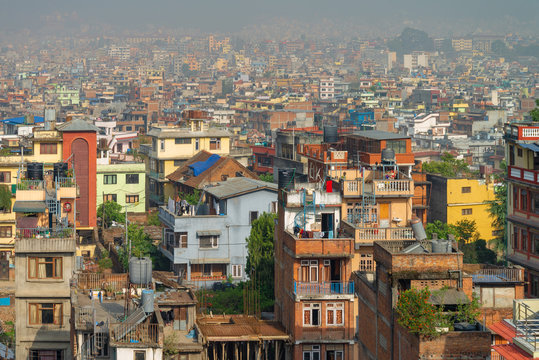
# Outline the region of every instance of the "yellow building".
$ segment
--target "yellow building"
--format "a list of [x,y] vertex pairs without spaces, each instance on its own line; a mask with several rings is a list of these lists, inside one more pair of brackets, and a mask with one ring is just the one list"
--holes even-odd
[[163,204],[169,196],[173,196],[174,192],[172,184],[169,184],[166,176],[172,173],[186,161],[191,158],[196,154],[203,150],[223,156],[230,154],[230,141],[231,133],[224,129],[216,128],[210,128],[207,122],[202,119],[187,119],[187,128],[173,127],[155,127],[150,130],[148,134],[151,140],[151,146],[147,151],[148,157],[146,167],[149,178],[148,184],[149,188],[149,196],[150,206]]
[[494,200],[494,184],[483,179],[453,178],[448,178],[438,175],[428,174],[426,179],[432,183],[430,207],[428,218],[428,223],[438,220],[450,224],[455,224],[462,219],[472,220],[476,222],[479,238],[488,241],[496,237],[495,229],[492,224],[493,219],[490,215],[488,211],[489,206],[488,202]]

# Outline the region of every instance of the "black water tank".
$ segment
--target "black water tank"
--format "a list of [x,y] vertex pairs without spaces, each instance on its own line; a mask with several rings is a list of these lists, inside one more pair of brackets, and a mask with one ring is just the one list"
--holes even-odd
[[27,166],[27,175],[28,179],[33,180],[43,180],[43,163],[28,163]]
[[337,143],[339,139],[338,138],[338,129],[336,125],[325,125],[323,129],[323,137],[324,143]]
[[285,168],[283,169],[278,169],[278,188],[281,189],[289,189],[293,188],[294,184],[295,169],[293,168]]
[[382,150],[381,157],[382,163],[394,163],[395,161],[395,151],[392,149],[386,148]]
[[64,162],[59,162],[54,164],[54,179],[56,180],[61,177],[66,177],[66,175],[68,168],[68,164]]

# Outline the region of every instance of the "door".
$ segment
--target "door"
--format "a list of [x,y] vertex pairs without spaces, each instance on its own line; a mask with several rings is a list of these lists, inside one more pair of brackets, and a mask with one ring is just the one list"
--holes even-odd
[[389,222],[390,224],[389,217],[389,212],[390,214],[389,207],[389,203],[380,203],[379,206],[380,212],[379,216],[380,222],[380,227],[389,227]]
[[334,214],[332,213],[323,213],[322,216],[322,220],[321,229],[324,234],[323,237],[326,238],[333,238],[334,224]]

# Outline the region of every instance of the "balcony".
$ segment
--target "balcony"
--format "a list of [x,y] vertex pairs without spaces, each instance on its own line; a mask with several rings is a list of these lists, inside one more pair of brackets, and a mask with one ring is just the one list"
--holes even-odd
[[141,323],[131,327],[131,330],[126,334],[122,336],[120,333],[117,334],[114,329],[122,328],[121,324],[114,324],[110,326],[110,341],[111,345],[116,346],[122,345],[125,346],[136,346],[159,347],[163,345],[163,328],[158,324]]
[[163,204],[164,202],[164,195],[160,194],[150,194],[149,197],[149,199],[153,202],[157,204]]
[[403,180],[374,180],[374,192],[376,196],[413,196],[414,192],[411,178]]
[[294,294],[298,296],[321,296],[344,295],[354,295],[354,282],[344,282],[334,281],[317,283],[309,282],[300,282],[294,281]]
[[539,185],[539,171],[534,170],[530,170],[518,167],[512,166],[508,166],[508,178],[512,180],[516,180],[535,185]]
[[59,188],[58,193],[57,195],[58,199],[71,198],[76,198],[78,194],[76,182],[74,178],[70,177],[59,177],[57,181],[57,184]]
[[16,201],[44,201],[46,197],[43,180],[30,180],[25,179],[17,181]]
[[515,123],[511,124],[505,124],[505,138],[508,139],[527,141],[534,141],[539,140],[539,126],[534,123]]
[[[323,238],[313,237],[299,237],[290,232],[285,231],[284,235],[284,245],[288,248],[295,258],[314,258],[318,257],[349,258],[353,257],[354,239],[350,237]],[[309,234],[315,236],[316,232],[309,232]]]
[[166,180],[164,174],[162,173],[150,170],[149,175],[152,178],[157,180],[162,181]]
[[66,252],[73,253],[76,249],[76,243],[73,231],[73,229],[65,229],[60,232],[54,232],[47,234],[38,232],[36,229],[17,229],[17,238],[15,242],[15,251],[21,253],[57,253]]

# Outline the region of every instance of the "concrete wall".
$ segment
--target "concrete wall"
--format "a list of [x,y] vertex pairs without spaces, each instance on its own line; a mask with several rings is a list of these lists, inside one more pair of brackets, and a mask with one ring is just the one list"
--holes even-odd
[[150,360],[159,360],[163,359],[162,349],[156,348],[116,348],[115,354],[114,358],[118,360],[127,359],[135,359],[135,351],[145,351],[145,359]]
[[[113,194],[117,194],[117,203],[121,205],[125,211],[126,201],[126,195],[139,195],[139,202],[137,205],[133,204],[128,204],[128,212],[137,212],[142,213],[146,211],[146,203],[145,192],[146,182],[145,165],[142,163],[134,164],[120,164],[98,165],[97,170],[96,189],[97,187],[96,207],[103,203],[104,195]],[[126,184],[126,174],[139,174],[139,182],[136,184]],[[117,184],[104,184],[104,175],[117,175]]]

